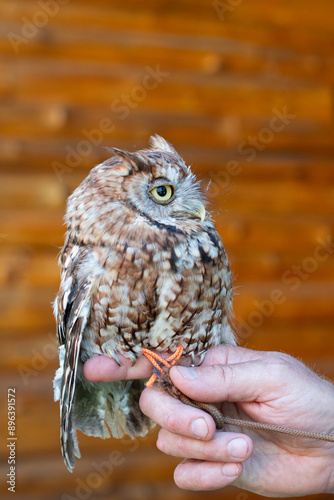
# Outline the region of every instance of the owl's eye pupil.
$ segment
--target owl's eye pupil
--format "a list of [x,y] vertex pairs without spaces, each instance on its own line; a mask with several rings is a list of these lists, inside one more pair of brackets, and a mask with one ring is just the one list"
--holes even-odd
[[161,187],[157,187],[156,191],[159,196],[162,197],[166,196],[167,192],[167,188],[164,186],[159,186]]

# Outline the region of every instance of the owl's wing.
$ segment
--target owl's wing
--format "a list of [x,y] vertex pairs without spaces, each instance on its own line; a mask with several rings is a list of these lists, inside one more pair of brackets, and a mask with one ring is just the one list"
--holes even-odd
[[75,456],[80,457],[80,453],[76,437],[75,427],[72,421],[72,411],[76,386],[79,355],[83,333],[90,315],[92,286],[94,282],[94,277],[79,278],[76,263],[80,262],[85,257],[87,250],[74,245],[69,251],[64,264],[60,289],[54,304],[54,312],[56,317],[59,348],[60,367],[57,371],[54,381],[54,394],[55,400],[60,399],[61,443],[62,454],[67,468],[72,472],[74,466]]

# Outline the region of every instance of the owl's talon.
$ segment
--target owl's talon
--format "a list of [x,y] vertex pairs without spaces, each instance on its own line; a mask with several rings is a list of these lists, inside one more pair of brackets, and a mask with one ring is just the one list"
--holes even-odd
[[121,366],[120,362],[118,358],[117,354],[114,353],[112,357],[114,360],[118,365],[119,366]]
[[191,358],[191,367],[194,367],[195,365],[195,354],[193,350],[190,354]]
[[118,366],[121,366],[121,364],[116,353],[114,353],[116,352],[110,349],[109,351],[109,348],[106,352],[106,354],[110,357],[116,362]]
[[200,360],[198,366],[200,366],[203,362],[205,358],[206,352],[202,352],[200,355]]

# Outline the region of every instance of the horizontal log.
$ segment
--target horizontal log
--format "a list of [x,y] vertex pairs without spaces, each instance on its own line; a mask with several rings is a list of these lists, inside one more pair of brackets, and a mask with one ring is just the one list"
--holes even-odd
[[235,249],[228,253],[232,270],[235,276],[235,285],[246,283],[251,283],[260,279],[264,281],[278,281],[282,279],[282,276],[290,270],[292,272],[297,267],[312,271],[307,274],[312,275],[312,280],[323,281],[329,281],[334,274],[334,259],[329,255],[324,254],[325,261],[321,262],[314,256],[314,252],[317,247],[316,245],[313,250],[311,249],[309,253],[302,254],[298,253],[293,253],[294,248],[289,248],[286,252],[282,253],[274,252],[269,253],[255,252],[248,252],[246,248],[242,251]]
[[35,175],[22,172],[20,175],[7,173],[1,175],[0,197],[1,195],[0,208],[4,207],[16,209],[21,208],[23,209],[36,207],[36,209],[51,208],[64,208],[64,203],[69,193],[64,184],[58,182],[54,174],[42,174]]
[[[20,135],[33,135],[43,140],[56,133],[58,138],[62,138],[77,142],[74,147],[75,151],[81,141],[91,143],[91,150],[99,146],[103,154],[103,146],[114,144],[132,136],[133,146],[138,139],[144,144],[155,130],[171,142],[178,144],[197,143],[208,148],[219,148],[234,149],[240,160],[248,162],[255,159],[254,153],[265,152],[279,152],[290,151],[304,153],[333,154],[334,148],[331,138],[334,132],[332,125],[317,125],[311,122],[306,123],[295,116],[287,126],[278,118],[284,111],[284,106],[269,116],[247,117],[239,117],[236,113],[229,116],[210,116],[193,112],[170,112],[162,115],[153,111],[147,112],[137,109],[124,120],[111,111],[109,107],[100,106],[49,104],[38,102],[33,103],[25,101],[20,103],[3,103],[0,118],[0,129],[11,142],[19,141]],[[110,127],[104,128],[104,123],[109,123]]]
[[[155,65],[157,60],[168,71],[182,70],[197,71],[206,75],[230,73],[246,75],[261,75],[270,83],[292,84],[295,77],[304,82],[333,83],[334,75],[331,52],[327,46],[324,35],[313,31],[303,32],[295,31],[292,37],[285,33],[283,37],[280,29],[246,26],[241,31],[237,23],[224,25],[224,30],[216,33],[216,39],[212,36],[195,36],[191,34],[173,35],[170,31],[166,34],[141,32],[136,32],[136,46],[128,44],[128,28],[115,30],[115,19],[112,20],[112,31],[105,26],[98,30],[87,27],[89,31],[76,29],[75,25],[64,27],[64,20],[57,27],[54,20],[27,43],[13,43],[20,55],[28,56],[51,57],[56,60],[65,57],[78,62],[83,59],[110,63],[110,54],[113,53],[113,63],[130,65],[139,64],[144,66]],[[24,23],[9,21],[7,27],[7,37],[0,38],[0,51],[11,56],[13,48],[8,39],[9,34],[20,34]],[[221,26],[215,20],[211,25],[214,31]],[[51,39],[52,43],[44,44],[45,37]],[[245,30],[249,36],[245,36]]]
[[216,222],[217,229],[225,242],[226,248],[233,252],[238,247],[242,246],[251,252],[259,251],[270,252],[282,252],[289,251],[289,247],[299,251],[301,258],[312,256],[315,250],[321,242],[326,245],[326,241],[332,242],[333,227],[330,217],[324,217],[322,218],[311,216],[306,220],[301,216],[284,214],[286,215],[267,216],[264,214],[259,214],[251,221],[247,219],[243,215],[230,213],[226,214],[216,213],[214,218]]
[[57,288],[35,288],[31,287],[23,288],[9,288],[0,292],[1,313],[0,322],[0,330],[8,332],[19,331],[25,332],[28,335],[35,331],[53,331],[54,327],[54,320],[52,310],[52,303],[55,298],[57,292]]
[[332,301],[328,299],[334,293],[334,286],[333,282],[314,282],[310,279],[311,275],[305,272],[301,268],[296,271],[302,275],[298,276],[294,270],[289,269],[281,281],[273,282],[264,282],[239,284],[234,300],[234,307],[236,316],[241,318],[250,324],[262,325],[263,321],[268,317],[285,319],[324,318],[328,319],[333,317],[333,312]]
[[[257,114],[271,117],[274,109],[287,109],[288,113],[298,116],[298,120],[309,120],[315,123],[327,124],[331,122],[331,106],[332,98],[330,86],[283,88],[274,88],[270,85],[263,86],[260,82],[252,80],[245,82],[245,78],[225,75],[212,78],[208,87],[207,76],[192,75],[188,79],[186,74],[167,73],[155,90],[147,91],[141,86],[148,71],[140,68],[135,72],[130,72],[128,67],[118,69],[107,66],[101,68],[96,64],[84,63],[74,71],[73,63],[61,61],[61,71],[54,62],[42,61],[31,61],[29,65],[23,60],[15,83],[10,89],[12,96],[19,101],[37,101],[41,98],[36,81],[38,73],[38,82],[44,89],[43,99],[61,101],[66,104],[74,103],[78,105],[83,102],[90,105],[97,105],[112,109],[121,117],[125,117],[138,106],[143,110],[155,110],[165,114],[171,109],[178,109],[184,112],[191,110],[200,114],[209,114],[213,116],[224,115],[247,117]],[[9,75],[17,69],[8,62],[7,71]],[[98,88],[98,92],[92,92],[91,88]],[[124,104],[127,96],[130,104]],[[136,92],[139,87],[138,98]]]
[[[226,12],[222,20],[213,4],[209,4],[198,2],[183,2],[170,8],[162,1],[142,5],[132,2],[125,7],[120,3],[111,5],[105,2],[93,6],[81,1],[77,6],[67,5],[60,8],[56,16],[50,19],[47,27],[42,30],[58,27],[85,28],[84,32],[98,28],[100,32],[111,27],[120,39],[120,32],[136,28],[138,35],[143,32],[153,36],[161,33],[193,36],[202,37],[224,36],[228,38],[237,38],[266,46],[283,47],[290,48],[295,46],[301,51],[305,51],[309,47],[314,47],[315,52],[319,47],[330,55],[330,49],[325,42],[326,36],[331,35],[328,20],[333,12],[333,7],[329,0],[323,3],[316,15],[311,11],[306,12],[301,0],[292,5],[284,2],[268,8],[268,4],[262,1],[252,5],[238,5]],[[35,5],[20,1],[11,2],[7,0],[3,8],[3,15],[8,23],[13,23],[11,29],[15,32],[15,23],[21,28],[22,23],[22,12],[29,18],[33,18],[36,11]],[[43,32],[38,38],[43,38]],[[196,21],[196,30],[193,29]],[[113,35],[109,32],[109,37]]]
[[60,272],[57,264],[59,249],[50,249],[50,251],[41,251],[33,250],[28,247],[13,246],[4,244],[5,238],[0,247],[0,286],[19,287],[51,287],[58,288],[60,281]]

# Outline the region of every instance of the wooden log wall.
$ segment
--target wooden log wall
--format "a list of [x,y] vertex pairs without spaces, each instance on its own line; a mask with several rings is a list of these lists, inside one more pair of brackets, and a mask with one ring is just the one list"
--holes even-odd
[[[0,222],[1,428],[7,429],[6,403],[8,387],[17,388],[17,489],[20,500],[80,498],[113,499],[202,499],[253,500],[258,496],[229,486],[224,492],[196,493],[181,491],[173,484],[172,473],[177,461],[155,450],[156,431],[136,442],[94,439],[79,435],[82,456],[72,476],[66,471],[60,455],[58,405],[53,403],[51,381],[57,365],[55,327],[51,306],[59,284],[57,258],[65,230],[62,220],[67,197],[93,166],[108,157],[107,145],[133,150],[146,146],[150,134],[159,133],[173,143],[208,187],[212,212],[229,254],[235,277],[235,325],[242,345],[253,349],[286,351],[334,380],[333,348],[334,292],[334,172],[333,107],[334,57],[333,0],[324,0],[317,4],[300,0],[207,1],[203,0],[113,0],[44,0],[28,2],[21,0],[0,0]],[[7,450],[3,438],[0,450],[3,494],[6,499]],[[105,474],[91,471],[107,460],[110,467]]]

